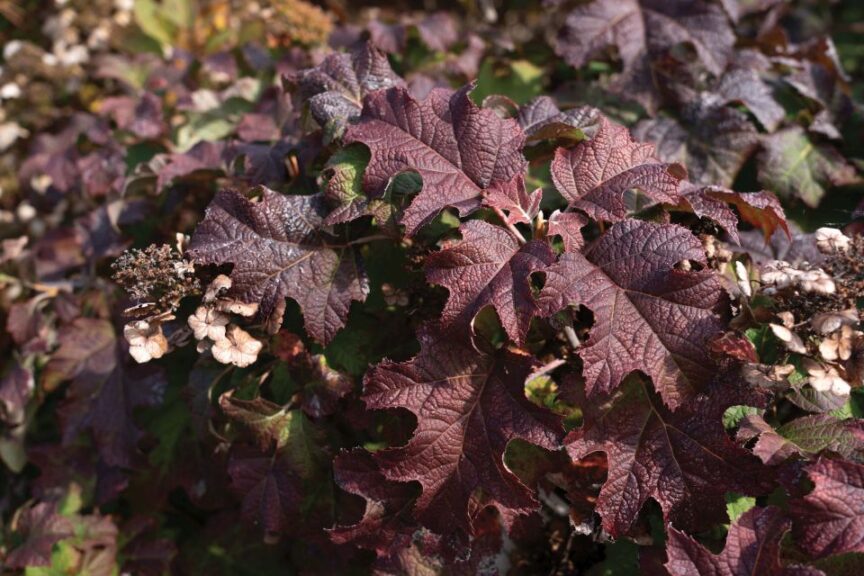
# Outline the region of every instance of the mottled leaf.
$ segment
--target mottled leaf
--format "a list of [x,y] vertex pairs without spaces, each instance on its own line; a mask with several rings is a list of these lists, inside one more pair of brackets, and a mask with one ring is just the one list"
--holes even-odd
[[[687,182],[682,184],[681,191],[683,200],[697,216],[709,218],[722,227],[736,243],[740,243],[738,231],[739,214],[744,221],[761,230],[767,241],[779,227],[791,237],[784,211],[777,197],[766,191],[743,193],[716,186],[696,186]],[[730,208],[730,204],[738,209],[738,215]]]
[[434,89],[425,100],[417,101],[405,89],[397,88],[378,92],[366,98],[359,123],[348,128],[346,142],[361,142],[369,147],[372,155],[364,179],[366,193],[374,198],[381,197],[390,181],[401,172],[416,171],[423,180],[423,187],[401,218],[407,234],[412,235],[446,206],[454,207],[463,215],[479,207],[483,191],[493,186],[505,184],[525,172],[526,162],[521,152],[525,137],[515,120],[499,118],[492,110],[478,108],[467,95],[473,86],[469,85],[457,92],[441,89]]
[[828,414],[819,414],[801,417],[788,422],[777,428],[777,433],[792,443],[804,454],[816,455],[825,450],[832,451],[846,458],[860,460],[864,452],[864,422],[856,419],[842,420]]
[[548,96],[540,96],[519,107],[517,118],[520,126],[526,134],[528,142],[532,142],[548,139],[564,139],[578,141],[593,137],[600,125],[601,114],[598,109],[586,106],[561,111],[553,99]]
[[60,541],[73,535],[74,526],[71,520],[58,514],[54,503],[43,502],[27,508],[22,511],[17,521],[16,531],[23,535],[25,541],[10,551],[4,559],[4,567],[22,569],[26,567],[50,566],[52,547]]
[[780,131],[763,139],[763,151],[759,157],[759,178],[762,185],[778,194],[782,198],[787,199],[798,198],[811,207],[816,207],[830,187],[849,184],[859,180],[854,168],[831,144],[814,142],[800,127],[792,127]]

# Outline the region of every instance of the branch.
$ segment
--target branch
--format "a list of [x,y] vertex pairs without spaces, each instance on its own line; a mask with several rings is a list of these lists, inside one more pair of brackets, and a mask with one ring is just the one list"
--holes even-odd
[[496,215],[500,218],[502,222],[507,228],[519,243],[521,245],[525,245],[527,242],[523,235],[519,231],[514,224],[508,222],[506,217],[501,209],[497,207],[492,207],[492,208]]

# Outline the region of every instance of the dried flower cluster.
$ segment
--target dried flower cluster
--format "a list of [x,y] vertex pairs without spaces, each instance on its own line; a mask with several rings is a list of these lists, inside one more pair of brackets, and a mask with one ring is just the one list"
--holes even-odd
[[114,281],[124,288],[137,303],[135,307],[126,310],[127,314],[134,316],[152,316],[176,310],[183,298],[198,294],[200,290],[199,280],[194,274],[194,266],[184,259],[178,251],[169,245],[152,245],[143,250],[133,249],[124,253],[112,265]]

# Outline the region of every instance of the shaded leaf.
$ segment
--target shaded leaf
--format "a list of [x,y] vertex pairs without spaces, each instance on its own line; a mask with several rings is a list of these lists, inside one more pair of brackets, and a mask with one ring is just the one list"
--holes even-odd
[[495,352],[479,351],[470,344],[444,335],[433,326],[420,332],[421,352],[416,358],[404,363],[383,362],[368,372],[365,380],[364,401],[372,409],[405,408],[416,414],[417,427],[411,440],[403,447],[385,449],[374,454],[382,473],[387,479],[401,482],[418,481],[424,489],[415,506],[415,517],[434,531],[465,542],[469,534],[469,504],[481,490],[486,504],[495,506],[508,524],[518,515],[532,512],[539,506],[532,494],[504,464],[503,453],[511,440],[519,438],[549,449],[556,449],[561,433],[559,418],[533,404],[525,398],[524,383],[531,370],[531,359],[506,350]]
[[667,162],[677,162],[687,166],[690,179],[697,184],[731,187],[743,165],[759,143],[757,131],[744,114],[737,110],[725,107],[714,108],[695,105],[689,117],[680,122],[674,118],[662,117],[642,121],[634,127],[633,133],[636,138],[656,144],[657,157]]
[[780,131],[763,139],[763,151],[759,157],[759,178],[761,183],[784,199],[798,198],[811,207],[817,207],[829,187],[849,184],[858,181],[856,171],[832,145],[817,143],[810,139],[800,127],[792,127]]
[[609,464],[609,476],[599,495],[596,511],[602,516],[603,528],[614,537],[625,535],[649,497],[657,500],[663,511],[664,519],[691,530],[704,528],[725,519],[725,492],[756,494],[764,491],[764,483],[769,479],[768,472],[757,459],[733,443],[726,434],[721,420],[727,406],[746,403],[739,398],[731,398],[730,384],[715,384],[708,392],[693,399],[674,413],[670,412],[638,377],[626,383],[611,401],[599,407],[589,405],[583,427],[571,433],[565,442],[572,459],[582,458],[594,452],[606,452]]
[[392,70],[385,54],[370,43],[365,43],[350,54],[336,53],[328,56],[316,67],[300,73],[298,80],[301,95],[309,104],[312,115],[321,126],[338,137],[343,133],[349,122],[360,115],[363,97],[381,89],[404,85],[404,81]]
[[371,454],[361,449],[355,449],[350,452],[345,452],[338,455],[334,461],[334,475],[336,483],[344,490],[365,499],[366,503],[362,518],[355,524],[348,526],[338,526],[330,531],[331,538],[337,543],[350,543],[375,551],[379,557],[389,557],[410,544],[409,535],[417,528],[410,516],[411,505],[418,491],[410,485],[388,480],[380,471]]
[[778,508],[752,508],[742,516],[730,527],[723,552],[715,555],[691,537],[673,527],[669,527],[667,551],[669,559],[665,565],[672,576],[681,576],[695,574],[702,576],[738,576],[744,574],[756,574],[768,576],[817,576],[822,573],[818,570],[794,566],[786,568],[780,561],[780,540],[789,528],[789,521]]

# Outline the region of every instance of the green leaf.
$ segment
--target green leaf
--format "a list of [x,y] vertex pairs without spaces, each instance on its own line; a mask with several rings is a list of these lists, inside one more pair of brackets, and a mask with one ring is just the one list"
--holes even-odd
[[291,423],[294,418],[291,411],[270,401],[260,397],[253,400],[245,400],[234,397],[233,391],[222,395],[219,400],[220,406],[226,415],[254,437],[263,450],[275,444],[276,448],[281,448],[288,443],[291,430]]
[[756,505],[756,498],[734,493],[727,493],[726,498],[727,506],[726,506],[730,524],[735,522],[746,512]]
[[849,184],[858,180],[855,169],[846,160],[832,145],[812,141],[801,127],[796,126],[782,130],[765,138],[763,142],[764,151],[760,156],[759,180],[762,185],[786,199],[797,197],[810,207],[817,207],[829,187]]
[[736,428],[743,417],[750,415],[757,415],[761,413],[760,409],[754,407],[742,405],[730,406],[724,413],[723,418],[723,425],[728,430]]
[[173,41],[177,36],[179,31],[176,22],[172,22],[170,15],[170,11],[165,10],[161,5],[152,0],[135,0],[133,11],[135,21],[144,33],[164,46],[168,46],[172,45]]
[[473,100],[480,103],[489,95],[498,94],[504,95],[510,98],[518,104],[524,103],[543,92],[544,70],[528,60],[514,60],[508,64],[498,63],[486,58],[483,63],[478,74],[477,86],[470,96]]

